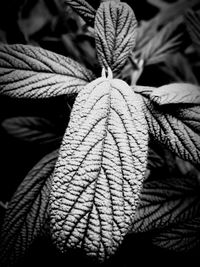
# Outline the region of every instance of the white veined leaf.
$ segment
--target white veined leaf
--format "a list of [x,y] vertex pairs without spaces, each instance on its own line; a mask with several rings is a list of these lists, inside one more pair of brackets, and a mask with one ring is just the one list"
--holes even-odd
[[99,62],[102,67],[110,67],[114,73],[119,72],[124,65],[128,57],[132,51],[135,45],[136,33],[137,22],[134,14],[132,9],[125,3],[117,3],[113,1],[109,1],[101,4],[97,11],[95,19],[95,36],[97,55]]
[[139,196],[146,169],[148,140],[147,127],[142,108],[141,96],[135,94],[129,86],[122,80],[101,77],[88,84],[78,96],[73,107],[71,119],[62,143],[58,160],[54,172],[50,203],[51,230],[54,242],[63,253],[69,248],[82,248],[87,255],[97,258],[101,261],[113,254],[123,240],[131,225],[138,201]]
[[196,11],[196,12],[192,10],[188,10],[188,11],[185,16],[186,27],[191,38],[198,51],[200,51],[200,11]]
[[[177,102],[179,104],[171,104],[159,105],[149,100],[144,98],[144,101],[146,105],[145,113],[150,135],[154,138],[153,139],[163,144],[174,153],[183,159],[189,161],[193,163],[199,164],[200,160],[200,105],[195,103],[196,99],[192,102],[186,101],[187,97],[188,96],[183,94],[183,99],[185,99],[181,105],[181,100],[176,96],[173,101],[173,97],[171,101]],[[165,99],[163,96],[163,102],[166,101]],[[147,92],[149,89],[147,86]]]
[[43,49],[39,47],[35,47],[27,45],[15,44],[17,45],[10,45],[0,44],[0,94],[3,94],[15,97],[41,98],[50,97],[66,94],[78,93],[88,82],[94,79],[94,77],[92,73],[77,62],[71,59]]
[[22,117],[18,116],[20,117],[13,117],[5,119],[2,123],[2,127],[4,128],[6,132],[14,137],[19,139],[23,141],[27,141],[33,143],[38,143],[42,144],[52,142],[58,139],[59,135],[59,133],[56,128],[56,126],[51,123],[51,122],[44,118],[38,117]]
[[178,19],[169,23],[158,32],[154,34],[153,38],[149,40],[147,44],[143,46],[140,50],[136,51],[136,55],[139,54],[139,57],[144,60],[144,64],[146,65],[155,64],[160,62],[164,60],[167,55],[174,53],[179,49],[182,42],[183,33],[182,32],[177,30],[177,27],[180,26],[180,20]]
[[193,85],[188,83],[174,83],[166,85],[165,85],[158,88],[152,88],[152,90],[149,94],[149,98],[154,102],[160,105],[173,104],[200,104],[200,86]]
[[51,185],[51,175],[53,171],[57,157],[57,150],[46,156],[33,167],[19,186],[8,205],[0,235],[0,260],[1,266],[9,266],[13,264],[21,258],[42,230],[42,228],[46,222],[48,216],[47,211],[49,200],[49,196]]
[[160,233],[153,237],[152,241],[154,245],[156,245],[162,248],[163,248],[179,252],[187,251],[194,248],[198,245],[200,244],[200,216],[182,224],[178,224],[178,225],[168,229],[164,230]]
[[94,25],[94,22],[96,11],[87,1],[83,0],[65,0],[65,3],[68,5],[79,15],[90,25]]
[[188,178],[170,178],[163,180],[148,181],[143,184],[143,188],[141,192],[140,199],[140,203],[138,207],[136,215],[133,220],[132,231],[134,233],[152,231],[157,230],[166,229],[166,227],[172,227],[177,224],[184,223],[189,220],[191,220],[200,215],[200,203],[199,188],[199,184],[196,179]]

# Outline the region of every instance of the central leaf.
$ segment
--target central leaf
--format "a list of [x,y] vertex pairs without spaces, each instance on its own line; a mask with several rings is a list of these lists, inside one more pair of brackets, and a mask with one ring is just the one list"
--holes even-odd
[[143,113],[141,96],[134,93],[132,89],[122,80],[105,78],[101,77],[88,84],[77,97],[73,109],[71,119],[62,143],[58,160],[55,169],[50,200],[51,229],[53,238],[58,248],[63,252],[68,248],[83,248],[88,255],[96,257],[102,261],[114,253],[130,228],[138,201],[146,166],[148,136],[147,131],[147,124]]

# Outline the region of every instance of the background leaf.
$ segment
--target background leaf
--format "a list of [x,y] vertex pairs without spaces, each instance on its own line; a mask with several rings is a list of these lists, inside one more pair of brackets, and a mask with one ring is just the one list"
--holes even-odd
[[65,0],[65,3],[70,6],[73,10],[81,16],[88,24],[93,26],[94,24],[94,22],[96,11],[87,1],[83,0]]
[[152,240],[153,244],[163,248],[180,252],[187,251],[197,246],[200,242],[200,217],[197,217],[187,222],[183,223],[163,231],[160,233],[154,236]]
[[0,258],[1,266],[9,266],[13,264],[22,257],[38,235],[39,235],[47,219],[47,213],[51,183],[51,177],[57,157],[57,150],[46,156],[34,166],[32,170],[27,175],[18,188],[8,205],[1,231],[0,242]]
[[145,181],[140,197],[140,203],[136,215],[133,220],[132,232],[134,233],[151,231],[152,232],[159,231],[165,232],[167,228],[171,229],[177,225],[182,225],[188,221],[192,220],[200,215],[200,206],[199,185],[198,180],[191,177],[186,177],[176,178],[172,177],[164,180]]
[[20,45],[8,45],[0,44],[0,93],[14,97],[43,98],[66,94],[78,93],[88,82],[94,78],[93,74],[78,63],[73,60],[38,47]]
[[14,117],[5,119],[2,123],[2,127],[6,130],[6,132],[14,137],[19,139],[23,141],[27,141],[29,142],[42,144],[46,143],[53,142],[59,139],[61,140],[62,138],[59,131],[61,129],[57,129],[55,125],[48,120],[44,118],[36,117],[30,117],[26,116],[28,117]]
[[97,55],[99,62],[102,67],[110,67],[114,73],[119,72],[124,65],[127,59],[135,45],[136,33],[137,22],[134,14],[131,8],[125,3],[116,3],[113,1],[109,1],[101,4],[97,11],[95,19],[95,36]]
[[86,254],[103,260],[113,254],[121,243],[129,228],[134,215],[146,169],[148,135],[142,107],[141,97],[133,93],[132,89],[123,80],[100,78],[90,83],[77,97],[72,112],[71,119],[61,146],[59,158],[55,168],[50,201],[50,214],[53,239],[58,248],[63,252],[70,248],[81,248],[85,250]]

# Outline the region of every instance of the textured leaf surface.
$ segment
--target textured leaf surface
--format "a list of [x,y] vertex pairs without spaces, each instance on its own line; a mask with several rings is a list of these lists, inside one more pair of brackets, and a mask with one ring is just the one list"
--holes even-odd
[[54,125],[49,121],[43,118],[39,117],[30,117],[26,116],[28,117],[14,117],[6,119],[3,121],[2,125],[6,132],[14,137],[24,141],[40,143],[47,143],[56,140],[58,137],[58,131],[56,130],[56,126]]
[[200,160],[200,106],[197,104],[191,102],[190,104],[185,103],[176,105],[172,104],[168,105],[158,105],[145,99],[146,107],[145,113],[149,128],[150,133],[154,139],[167,146],[171,151],[175,153],[180,157],[191,162],[199,164]]
[[162,232],[153,238],[153,244],[166,249],[182,252],[183,251],[187,251],[197,246],[200,242],[200,217],[197,217],[188,222],[184,223],[168,229]]
[[19,97],[40,98],[51,97],[59,95],[75,93],[79,92],[88,82],[94,78],[91,72],[76,62],[71,59],[40,48],[26,45],[10,45],[0,44],[0,93],[14,97]]
[[149,90],[149,98],[154,102],[160,105],[171,104],[200,104],[200,87],[195,85],[184,83],[173,83],[171,84],[162,86],[158,88],[152,88],[152,91]]
[[65,0],[65,3],[68,5],[89,24],[92,25],[94,25],[94,22],[96,11],[87,1],[83,0]]
[[110,67],[114,73],[118,72],[122,68],[135,45],[136,34],[136,30],[137,22],[134,14],[131,8],[125,3],[117,3],[113,1],[109,1],[101,4],[97,11],[95,19],[95,35],[97,54],[99,62],[102,67]]
[[87,85],[81,93],[77,97],[73,108],[71,120],[62,144],[58,161],[56,165],[53,179],[52,190],[50,200],[50,214],[53,239],[60,250],[64,252],[67,248],[79,247],[85,250],[86,254],[96,257],[102,260],[114,253],[129,229],[134,215],[146,167],[147,147],[148,138],[147,127],[142,108],[141,96],[134,94],[131,88],[122,80],[114,79],[99,78]]
[[9,203],[5,216],[0,238],[0,260],[1,266],[9,266],[21,258],[21,257],[40,233],[44,224],[45,224],[47,217],[47,210],[49,199],[49,195],[51,184],[50,176],[53,171],[57,157],[57,151],[54,151],[43,158],[27,175],[16,191]]
[[132,232],[143,232],[157,230],[166,229],[166,227],[174,227],[174,225],[181,224],[193,219],[200,215],[200,206],[199,185],[197,181],[192,179],[187,178],[187,179],[170,178],[170,179],[145,182],[141,194],[140,199],[140,203],[135,217],[133,221]]

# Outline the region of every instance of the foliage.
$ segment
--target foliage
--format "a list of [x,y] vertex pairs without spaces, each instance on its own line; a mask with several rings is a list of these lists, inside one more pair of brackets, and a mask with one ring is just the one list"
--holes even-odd
[[[59,258],[70,257],[70,251],[81,252],[86,263],[92,257],[92,264],[116,265],[115,259],[120,255],[127,238],[131,238],[130,247],[141,238],[151,242],[151,248],[158,247],[164,251],[194,251],[200,247],[200,231],[199,227],[200,205],[199,191],[200,179],[200,81],[198,76],[200,51],[199,16],[198,1],[181,1],[171,4],[164,1],[145,1],[147,5],[157,7],[158,12],[146,20],[137,13],[137,4],[129,1],[101,1],[95,2],[83,0],[54,0],[50,1],[38,0],[32,5],[30,1],[20,1],[16,7],[11,21],[18,35],[12,33],[12,29],[7,26],[1,27],[0,36],[0,101],[7,103],[2,106],[2,110],[9,110],[9,114],[1,117],[2,143],[12,141],[11,150],[18,146],[35,152],[30,166],[34,165],[23,180],[17,181],[12,192],[4,200],[9,203],[5,206],[3,197],[0,203],[5,214],[2,222],[0,240],[0,266],[17,266],[25,261],[40,238],[44,238]],[[22,106],[22,112],[12,113],[9,107],[13,104],[17,107]],[[1,20],[5,23],[6,17],[2,16]],[[43,158],[35,165],[33,164],[41,157]],[[8,162],[9,168],[12,168],[12,162]],[[138,10],[143,9],[138,2]],[[56,103],[55,108],[51,108],[52,103]],[[41,115],[47,109],[46,116]],[[9,7],[3,7],[9,12]]]

